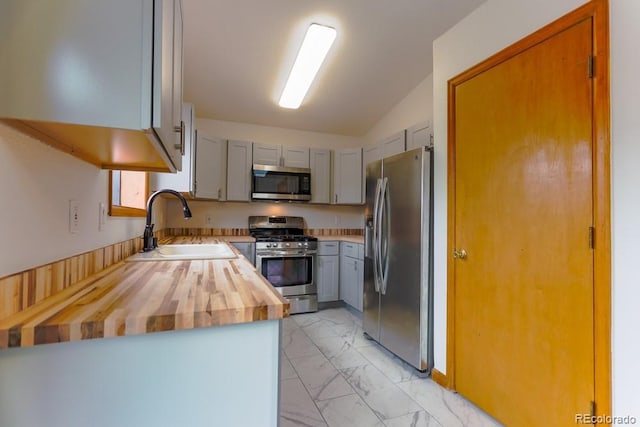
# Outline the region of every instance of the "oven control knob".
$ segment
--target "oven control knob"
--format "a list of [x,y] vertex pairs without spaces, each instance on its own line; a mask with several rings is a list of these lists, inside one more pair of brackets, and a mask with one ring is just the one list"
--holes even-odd
[[272,244],[271,243],[267,243],[266,246],[267,248],[271,248],[272,246]]
[[301,247],[304,245],[302,243],[297,243],[299,244],[296,246]]
[[287,247],[290,247],[290,243],[285,243],[286,248]]
[[308,242],[305,242],[304,245],[306,247],[310,246],[309,245]]

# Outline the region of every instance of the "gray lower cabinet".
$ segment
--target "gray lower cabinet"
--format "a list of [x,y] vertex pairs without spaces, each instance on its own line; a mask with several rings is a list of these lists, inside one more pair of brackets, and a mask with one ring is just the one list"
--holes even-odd
[[340,253],[340,296],[343,301],[361,312],[363,308],[364,263],[362,256],[363,252],[362,245],[349,242],[341,242]]
[[255,265],[255,243],[249,242],[233,242],[232,245],[237,249],[250,261],[252,265]]
[[336,301],[340,299],[339,288],[339,282],[340,278],[339,273],[340,260],[339,253],[339,242],[335,241],[320,241],[318,244],[318,250],[316,270],[316,280],[318,295],[318,301],[323,302]]

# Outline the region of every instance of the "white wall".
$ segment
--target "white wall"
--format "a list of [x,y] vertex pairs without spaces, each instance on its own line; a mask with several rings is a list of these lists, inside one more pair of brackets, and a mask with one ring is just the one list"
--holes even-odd
[[[0,234],[2,238],[0,257],[0,278],[4,276],[141,235],[144,228],[144,219],[107,218],[103,231],[98,230],[99,202],[107,203],[108,181],[108,172],[104,171],[24,135],[0,123],[0,192],[2,203],[0,210]],[[70,234],[68,224],[69,199],[80,201],[80,231],[76,234]]]
[[363,138],[315,132],[297,130],[244,123],[215,120],[203,118],[196,118],[196,129],[201,132],[209,136],[230,139],[243,140],[262,143],[277,144],[306,147],[325,148],[357,148],[363,145]]
[[640,393],[637,388],[640,381],[640,342],[637,331],[640,320],[637,307],[640,296],[640,270],[638,266],[638,243],[640,239],[640,195],[638,189],[640,182],[640,169],[637,164],[640,159],[640,88],[637,71],[640,67],[640,59],[635,55],[640,37],[640,27],[637,23],[640,18],[640,3],[636,0],[610,0],[612,114],[612,225],[613,297],[612,306],[613,322],[613,391],[614,415],[634,414],[640,420]]
[[[635,331],[640,322],[636,305],[640,296],[640,271],[637,267],[637,244],[640,238],[640,199],[638,192],[640,173],[637,162],[640,157],[640,120],[640,87],[637,82],[637,71],[640,61],[633,54],[640,39],[640,29],[636,24],[640,16],[640,4],[635,0],[611,0],[612,98],[612,199],[613,275],[612,281],[613,311],[613,403],[614,415],[633,415],[640,419],[640,395],[637,391],[637,385],[640,381],[640,346]],[[446,208],[447,150],[447,80],[548,23],[585,3],[581,0],[562,1],[544,0],[533,2],[522,0],[490,0],[434,42],[434,109],[435,169],[435,367],[446,373],[446,263],[447,259],[446,244],[447,213]]]
[[[175,200],[167,200],[167,226],[171,228],[248,228],[248,217],[252,215],[277,215],[300,216],[304,217],[307,228],[364,228],[364,208],[360,206],[344,206],[316,205],[300,203],[281,203],[259,202],[246,203],[238,202],[220,202],[190,201],[189,205],[193,215],[192,219],[184,221],[180,203]],[[206,224],[207,214],[212,216],[212,224]]]
[[392,134],[427,120],[431,121],[433,117],[433,74],[430,74],[419,84],[402,100],[397,104],[380,120],[368,131],[364,138],[367,144],[371,144],[381,140]]

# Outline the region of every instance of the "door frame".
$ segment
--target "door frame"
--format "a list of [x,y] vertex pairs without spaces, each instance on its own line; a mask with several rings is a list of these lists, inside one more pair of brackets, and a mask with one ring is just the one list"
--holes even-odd
[[[448,81],[448,158],[447,199],[447,254],[453,254],[455,240],[455,139],[455,90],[458,85],[538,44],[585,19],[591,18],[593,23],[593,46],[595,71],[593,81],[593,202],[594,228],[594,370],[596,415],[612,415],[611,390],[611,240],[610,200],[611,196],[610,179],[610,93],[609,70],[609,0],[593,0],[549,24]],[[455,296],[456,290],[454,262],[453,257],[447,255],[447,352],[446,377],[438,373],[439,381],[451,389],[456,389],[455,372]]]

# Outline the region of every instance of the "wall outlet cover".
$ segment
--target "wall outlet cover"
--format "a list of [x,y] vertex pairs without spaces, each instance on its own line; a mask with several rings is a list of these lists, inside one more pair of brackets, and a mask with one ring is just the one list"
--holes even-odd
[[76,200],[69,200],[69,232],[75,234],[79,232],[80,224],[80,202]]

